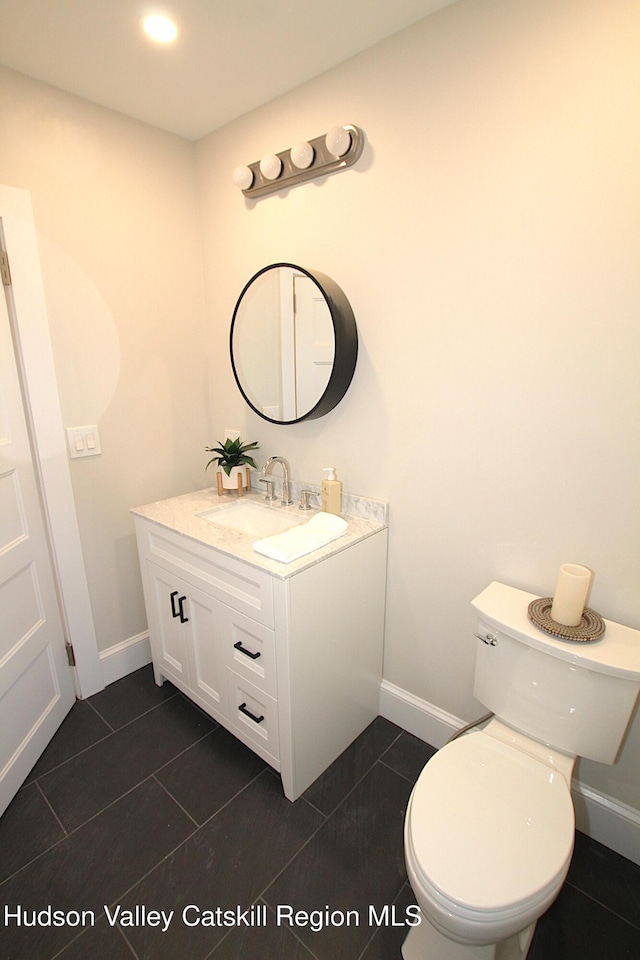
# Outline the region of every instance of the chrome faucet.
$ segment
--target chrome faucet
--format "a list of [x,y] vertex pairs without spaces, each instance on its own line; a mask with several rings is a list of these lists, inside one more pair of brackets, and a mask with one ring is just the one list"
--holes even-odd
[[273,467],[276,463],[280,463],[283,471],[282,504],[289,505],[293,503],[290,493],[290,469],[288,461],[284,457],[274,456],[266,460],[261,472],[261,480],[266,480],[267,476],[272,472]]

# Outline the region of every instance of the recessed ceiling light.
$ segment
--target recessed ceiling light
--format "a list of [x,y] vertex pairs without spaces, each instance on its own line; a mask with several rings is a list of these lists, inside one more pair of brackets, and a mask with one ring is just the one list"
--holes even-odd
[[174,41],[178,34],[178,28],[175,22],[166,16],[160,15],[151,15],[143,17],[141,23],[144,31],[148,37],[159,43],[170,43]]

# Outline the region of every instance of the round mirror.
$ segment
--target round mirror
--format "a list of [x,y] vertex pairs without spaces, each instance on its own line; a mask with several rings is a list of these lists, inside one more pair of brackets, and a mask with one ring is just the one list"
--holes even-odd
[[334,408],[344,395],[352,379],[356,364],[358,345],[356,324],[351,306],[341,289],[328,277],[292,264],[280,263],[265,267],[248,282],[237,301],[232,320],[230,338],[231,363],[238,387],[250,407],[264,419],[277,423],[293,423],[322,416]]

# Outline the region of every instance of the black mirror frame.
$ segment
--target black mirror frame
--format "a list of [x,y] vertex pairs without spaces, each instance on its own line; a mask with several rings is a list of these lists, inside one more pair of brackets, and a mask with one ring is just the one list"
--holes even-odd
[[[332,279],[317,271],[310,271],[295,264],[282,262],[271,264],[258,271],[248,282],[243,289],[234,308],[230,331],[229,346],[232,369],[239,390],[249,407],[261,418],[273,423],[284,425],[320,418],[330,412],[344,397],[354,375],[358,351],[358,337],[355,319],[350,303],[342,290]],[[283,267],[290,268],[303,274],[313,281],[325,299],[333,322],[335,344],[333,369],[325,390],[314,407],[302,416],[293,420],[279,420],[268,417],[253,405],[245,392],[239,378],[234,358],[233,341],[236,318],[244,296],[251,284],[267,271]]]

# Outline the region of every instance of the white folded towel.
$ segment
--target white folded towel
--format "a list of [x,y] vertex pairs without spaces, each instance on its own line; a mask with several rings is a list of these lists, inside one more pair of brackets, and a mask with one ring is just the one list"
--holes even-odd
[[342,518],[332,514],[320,512],[304,524],[292,528],[282,533],[253,542],[254,550],[268,557],[284,563],[288,563],[313,551],[325,545],[343,535],[347,529],[348,523]]

